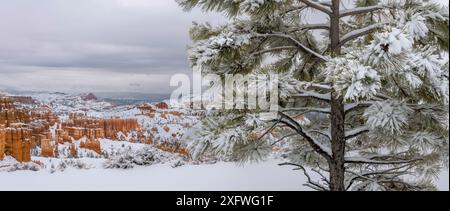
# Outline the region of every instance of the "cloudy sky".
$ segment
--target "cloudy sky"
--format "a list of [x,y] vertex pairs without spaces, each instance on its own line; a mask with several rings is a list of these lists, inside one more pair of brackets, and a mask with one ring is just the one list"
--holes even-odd
[[185,12],[172,0],[17,0],[0,0],[0,89],[42,90],[70,92],[103,91],[119,92],[130,91],[153,93],[164,93],[169,91],[169,78],[174,73],[190,73],[186,50],[189,43],[188,31],[193,21],[218,23],[224,20],[219,14],[206,14],[199,11]]
[[[192,21],[220,23],[225,19],[218,14],[204,13],[197,10],[189,13],[183,12],[173,0],[31,0],[0,0],[0,90],[5,89],[74,92],[126,92],[167,93],[171,90],[169,83],[170,77],[176,73],[191,73],[187,59],[186,50],[190,42],[188,34]],[[434,0],[444,2],[447,0]]]

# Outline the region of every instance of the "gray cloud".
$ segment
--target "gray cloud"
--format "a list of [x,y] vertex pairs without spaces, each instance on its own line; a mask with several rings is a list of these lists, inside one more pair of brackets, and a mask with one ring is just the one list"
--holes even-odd
[[[177,73],[191,73],[185,52],[189,42],[188,31],[193,21],[203,22],[208,21],[215,23],[224,22],[224,18],[217,14],[205,14],[197,10],[189,13],[183,12],[173,0],[17,0],[0,0],[0,80],[0,88],[74,92],[81,91],[116,91],[167,92],[172,89],[169,86],[170,75]],[[445,0],[433,0],[435,1],[446,2]]]
[[[139,88],[144,91],[152,91],[147,89],[155,89],[168,90],[168,76],[175,73],[191,73],[187,59],[186,48],[189,43],[188,31],[192,21],[209,21],[217,23],[223,21],[222,16],[215,14],[205,14],[199,11],[188,13],[183,12],[173,0],[42,0],[38,1],[26,0],[18,0],[12,1],[0,0],[0,27],[2,31],[0,35],[0,87],[12,87],[26,89],[47,90],[51,89],[84,91],[90,89],[119,90],[135,89]],[[122,78],[119,84],[112,84],[118,77]],[[74,81],[69,77],[83,79],[84,82]],[[165,83],[155,83],[155,78],[159,78]],[[88,79],[95,76],[102,76],[96,80]],[[139,87],[128,84],[143,84]],[[142,81],[145,77],[149,82]],[[156,85],[143,85],[151,83]]]

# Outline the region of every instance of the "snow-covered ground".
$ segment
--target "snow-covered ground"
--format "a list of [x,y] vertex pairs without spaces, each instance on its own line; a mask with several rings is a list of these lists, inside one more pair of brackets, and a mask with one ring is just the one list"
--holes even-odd
[[301,190],[305,189],[301,185],[304,179],[302,175],[288,168],[278,167],[276,160],[264,163],[249,165],[242,167],[232,163],[220,163],[212,165],[188,165],[177,168],[173,168],[167,165],[156,165],[148,167],[141,167],[130,170],[110,170],[102,169],[76,170],[72,169],[62,172],[51,174],[47,171],[31,172],[32,171],[0,172],[0,190],[281,190]]
[[[206,191],[210,190],[215,191],[246,191],[250,190],[255,191],[289,191],[310,190],[302,186],[305,178],[300,172],[291,170],[291,167],[280,167],[276,165],[280,162],[276,160],[273,160],[262,163],[252,164],[248,164],[244,166],[239,166],[233,163],[219,163],[211,165],[187,165],[177,168],[173,168],[166,164],[161,164],[145,167],[137,167],[132,170],[96,169],[84,170],[69,169],[63,172],[57,172],[52,174],[47,171],[42,171],[34,172],[30,171],[0,172],[0,190],[151,190]],[[449,176],[448,171],[442,174],[440,179],[437,183],[440,190],[449,190]]]
[[[78,147],[77,159],[68,158],[69,144],[59,144],[59,152],[60,158],[51,158],[33,157],[32,161],[38,161],[41,165],[34,164],[39,171],[17,171],[7,172],[11,165],[18,164],[13,158],[8,157],[0,163],[0,191],[5,190],[165,190],[177,190],[188,191],[203,190],[224,191],[228,190],[235,191],[292,191],[311,190],[303,186],[306,179],[302,172],[293,171],[291,167],[280,167],[276,165],[282,161],[272,159],[264,163],[250,164],[239,166],[234,163],[219,162],[221,163],[195,165],[182,162],[182,166],[173,168],[181,159],[178,155],[165,153],[152,148],[151,152],[159,159],[152,166],[134,166],[132,170],[116,169],[108,169],[103,166],[109,160],[103,155],[89,156],[93,151],[79,148],[81,139],[74,142]],[[198,117],[181,110],[182,116],[173,115],[157,112],[154,117],[142,115],[140,110],[135,106],[123,106],[115,107],[108,103],[82,100],[80,96],[56,93],[52,94],[37,94],[33,97],[56,112],[64,120],[69,112],[80,111],[91,117],[106,118],[120,117],[125,118],[136,118],[143,129],[148,132],[156,128],[155,140],[163,138],[171,138],[173,134],[177,134],[177,139],[184,133],[188,125],[192,125],[198,121]],[[129,149],[137,152],[148,146],[143,144],[100,139],[101,148],[109,157],[115,154],[120,154]],[[449,173],[445,170],[435,182],[439,189],[449,191]],[[64,170],[60,170],[61,163],[65,164]],[[77,169],[81,163],[84,170]],[[18,167],[30,169],[29,165]],[[166,132],[164,128],[170,128]]]

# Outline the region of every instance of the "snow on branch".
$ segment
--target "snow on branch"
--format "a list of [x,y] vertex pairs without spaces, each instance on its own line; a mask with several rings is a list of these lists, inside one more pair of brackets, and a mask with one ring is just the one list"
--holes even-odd
[[417,112],[448,112],[448,109],[445,108],[438,104],[407,104],[408,107]]
[[385,7],[378,5],[374,5],[376,6],[360,7],[349,9],[344,10],[340,11],[340,16],[341,18],[346,16],[362,14],[365,13],[369,13],[378,10],[382,9]]
[[325,132],[317,130],[310,130],[309,133],[316,133],[320,135],[325,137],[330,140],[332,139],[331,136],[332,135],[328,132]]
[[279,143],[290,137],[296,136],[299,134],[297,133],[290,133],[292,134],[288,134],[282,137],[276,141],[271,144],[271,146],[274,146]]
[[319,0],[319,2],[320,4],[328,7],[332,7],[332,3],[331,0]]
[[346,171],[348,172],[354,175],[354,176],[347,178],[346,181],[347,185],[346,186],[346,190],[349,190],[356,180],[361,178],[365,178],[376,175],[401,175],[408,174],[409,172],[407,168],[411,166],[411,162],[407,164],[396,167],[386,169],[370,171],[364,171],[360,173],[356,173],[351,171]]
[[368,34],[373,31],[382,27],[383,27],[383,24],[381,23],[377,23],[363,28],[352,31],[348,33],[343,36],[342,37],[339,44],[341,46],[350,41],[357,38]]
[[348,140],[356,137],[362,134],[366,133],[370,131],[369,129],[370,128],[366,126],[363,126],[359,127],[349,130],[345,132],[345,136],[346,140]]
[[309,91],[302,91],[302,93],[300,94],[292,95],[292,97],[302,97],[313,98],[319,100],[328,102],[331,101],[331,93],[323,94],[318,93]]
[[292,29],[290,32],[296,32],[302,30],[309,30],[322,29],[329,30],[330,28],[329,24],[325,24],[324,23],[320,24],[305,24]]
[[307,0],[298,0],[301,2],[305,4],[310,7],[325,13],[329,15],[333,14],[332,13],[331,9],[319,3],[313,2],[315,1]]
[[278,37],[288,39],[294,42],[301,50],[314,56],[324,61],[328,61],[328,59],[326,57],[319,53],[309,48],[304,45],[299,41],[293,37],[289,35],[285,34],[278,33],[266,34],[255,33],[255,36],[260,37]]
[[331,112],[331,108],[321,108],[309,107],[306,107],[302,108],[286,108],[281,111],[287,112],[292,111],[297,111],[307,113],[315,112],[318,113],[330,114]]
[[323,84],[313,83],[308,83],[306,84],[307,86],[308,87],[322,89],[330,91],[333,89],[330,85]]
[[345,105],[345,112],[346,114],[357,109],[370,107],[374,102],[368,101],[364,102],[360,102],[348,104]]
[[282,46],[278,47],[270,48],[258,51],[255,52],[250,55],[252,57],[259,55],[265,54],[266,53],[270,53],[276,51],[288,50],[297,49],[297,47],[295,46]]
[[299,12],[307,8],[308,7],[303,5],[299,7],[295,7],[287,10],[280,13],[281,15],[285,15],[292,12],[296,11],[300,11]]
[[306,132],[298,122],[287,115],[281,112],[278,112],[279,116],[280,116],[279,121],[298,133],[300,135],[308,142],[313,149],[314,150],[325,158],[325,159],[330,160],[332,156],[332,152],[330,148],[322,144],[314,139],[311,135]]
[[374,156],[372,157],[349,157],[345,158],[345,163],[356,164],[366,164],[385,165],[405,164],[413,163],[422,160],[420,159],[413,159],[405,160],[398,157],[392,156]]

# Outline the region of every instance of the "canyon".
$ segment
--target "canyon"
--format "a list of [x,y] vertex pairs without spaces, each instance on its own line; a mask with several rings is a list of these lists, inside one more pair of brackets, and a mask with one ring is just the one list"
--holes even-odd
[[[31,149],[39,149],[38,156],[45,157],[58,157],[58,145],[70,144],[71,154],[75,154],[78,149],[82,148],[90,150],[98,154],[102,153],[99,140],[97,139],[104,138],[115,140],[120,139],[119,135],[126,136],[132,132],[137,132],[136,138],[143,138],[145,143],[152,144],[151,137],[144,138],[140,130],[137,119],[129,119],[113,118],[105,119],[90,117],[70,112],[68,120],[63,121],[51,111],[48,107],[38,105],[35,100],[30,97],[17,97],[19,96],[7,97],[4,96],[0,98],[0,161],[6,156],[11,156],[19,162],[31,162]],[[21,108],[22,104],[34,104],[34,108]],[[86,140],[81,141],[77,146],[74,142],[81,139],[86,136]],[[94,100],[94,96],[91,95],[88,100]]]
[[7,155],[22,163],[33,162],[33,157],[52,158],[80,158],[88,155],[99,157],[106,156],[105,151],[102,147],[101,140],[107,140],[148,145],[163,151],[176,154],[185,157],[189,157],[189,153],[180,142],[185,130],[190,128],[198,120],[198,115],[171,109],[167,103],[163,102],[152,104],[147,103],[134,106],[115,107],[99,100],[91,93],[78,96],[71,96],[60,93],[54,94],[39,94],[33,97],[29,96],[19,96],[5,95],[0,97],[0,161]]
[[32,147],[41,146],[40,142],[45,142],[46,139],[50,137],[49,130],[51,124],[55,124],[60,120],[48,110],[44,108],[38,108],[31,110],[24,109],[16,107],[15,103],[19,103],[13,99],[15,98],[2,97],[0,100],[0,159],[5,155],[10,155],[20,162],[27,162],[31,161],[31,156],[30,151]]

